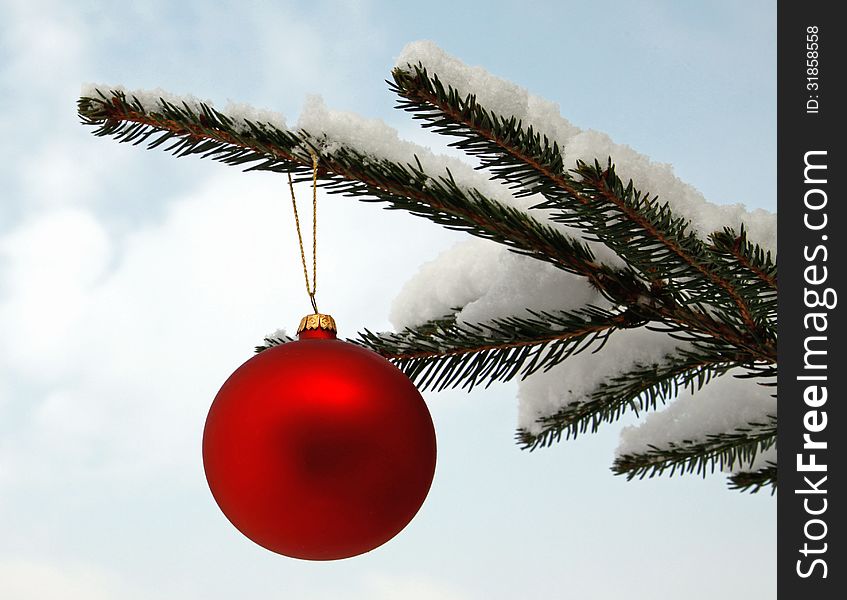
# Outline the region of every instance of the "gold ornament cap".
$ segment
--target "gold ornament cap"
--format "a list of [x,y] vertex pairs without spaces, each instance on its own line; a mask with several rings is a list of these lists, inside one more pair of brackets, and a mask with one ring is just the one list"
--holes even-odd
[[336,323],[331,315],[316,313],[314,314],[306,315],[301,320],[297,332],[298,335],[305,331],[309,331],[322,330],[337,333]]

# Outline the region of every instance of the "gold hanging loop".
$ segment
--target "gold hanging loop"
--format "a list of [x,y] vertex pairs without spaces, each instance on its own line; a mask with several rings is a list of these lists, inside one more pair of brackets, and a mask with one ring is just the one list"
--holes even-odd
[[312,281],[310,285],[304,248],[296,202],[292,178],[290,172],[288,174],[288,179],[292,202],[304,276],[306,288],[314,313],[319,313],[315,298],[317,278],[317,258],[316,254],[317,240],[316,234],[317,228],[317,176],[318,158],[316,153],[311,149],[309,149],[312,159],[313,174],[312,179],[313,229],[313,240],[312,249],[313,255],[312,268]]

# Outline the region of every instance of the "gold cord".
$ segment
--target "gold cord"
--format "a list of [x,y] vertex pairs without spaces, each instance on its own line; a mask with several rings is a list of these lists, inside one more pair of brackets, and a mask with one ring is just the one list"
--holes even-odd
[[317,177],[318,157],[310,148],[310,153],[312,157],[313,177],[312,176],[313,216],[313,266],[312,281],[311,286],[309,281],[308,272],[298,214],[292,178],[290,172],[288,174],[288,179],[294,214],[305,281],[307,294],[309,295],[312,307],[315,313],[319,313],[315,298],[317,278],[316,277],[317,270],[316,265],[316,253],[317,239],[316,235],[317,225]]

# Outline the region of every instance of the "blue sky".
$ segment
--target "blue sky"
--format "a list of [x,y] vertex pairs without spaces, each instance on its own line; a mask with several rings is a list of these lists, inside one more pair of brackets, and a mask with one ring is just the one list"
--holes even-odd
[[[412,524],[390,543],[365,556],[336,563],[305,563],[270,554],[240,536],[216,509],[203,477],[198,445],[208,405],[222,382],[267,332],[295,325],[307,308],[283,180],[270,174],[243,173],[216,163],[175,158],[93,137],[77,121],[74,104],[82,82],[99,82],[193,94],[222,106],[230,99],[280,111],[293,123],[307,94],[321,94],[329,106],[383,119],[409,139],[438,148],[441,141],[420,130],[399,110],[383,81],[406,42],[429,38],[454,55],[559,103],[563,114],[580,127],[597,129],[673,168],[712,201],[775,210],[776,2],[426,2],[77,2],[0,0],[0,187],[0,597],[5,599],[302,598],[475,600],[509,598],[771,598],[775,593],[776,498],[728,492],[723,476],[626,481],[608,472],[621,424],[535,453],[520,452],[512,440],[518,407],[513,383],[474,392],[427,394],[439,438],[439,464],[430,497]],[[337,197],[321,203],[322,304],[330,304],[343,334],[386,327],[391,300],[416,269],[464,236],[410,216]]]

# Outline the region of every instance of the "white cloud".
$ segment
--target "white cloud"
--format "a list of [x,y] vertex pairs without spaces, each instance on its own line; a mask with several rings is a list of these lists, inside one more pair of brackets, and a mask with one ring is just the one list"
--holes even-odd
[[131,590],[115,575],[97,566],[80,563],[56,563],[15,559],[0,561],[0,597],[10,600],[113,600],[117,598],[124,600],[133,600],[140,597]]
[[6,341],[0,355],[20,384],[41,390],[39,398],[15,398],[12,403],[31,414],[25,429],[14,433],[23,443],[15,452],[20,460],[32,463],[27,444],[39,449],[40,462],[23,469],[29,477],[53,475],[80,453],[95,449],[116,461],[171,466],[195,460],[197,439],[207,408],[219,385],[281,316],[295,312],[284,308],[288,297],[282,282],[299,282],[294,259],[278,233],[285,218],[277,189],[269,195],[261,180],[225,172],[190,195],[176,201],[162,223],[131,234],[116,248],[111,247],[99,223],[90,213],[80,210],[57,209],[27,222],[0,243],[7,265],[3,283],[8,295],[0,305],[0,335]]
[[[271,90],[283,94],[294,85],[315,92],[321,89],[325,94],[328,87],[343,89],[350,81],[349,57],[363,58],[377,46],[383,35],[379,26],[375,27],[373,10],[367,2],[353,2],[334,2],[322,19],[317,20],[278,4],[252,14],[251,23],[253,34],[262,40],[262,44],[267,50],[265,67],[272,73],[284,73],[284,77],[269,77],[265,83]],[[356,93],[353,88],[347,93]]]
[[58,81],[67,80],[69,72],[77,68],[85,51],[85,44],[82,24],[70,5],[59,2],[32,2],[24,0],[14,0],[4,3],[4,28],[11,59],[3,73],[4,77],[18,82],[26,93],[43,92],[45,88],[54,92]]
[[0,68],[0,91],[11,109],[0,113],[0,133],[16,142],[0,149],[6,172],[0,171],[7,196],[8,208],[18,215],[32,215],[45,209],[91,203],[98,198],[98,191],[118,180],[128,158],[127,153],[116,152],[95,154],[90,151],[94,141],[79,123],[74,110],[81,82],[90,78],[94,70],[91,65],[92,28],[69,3],[41,0],[36,2],[10,2],[4,14],[3,51],[8,59]]
[[[106,181],[111,183],[120,177],[119,173],[128,171],[130,156],[125,152],[102,152],[103,148],[94,148],[87,131],[80,126],[75,130],[48,138],[42,145],[32,149],[18,159],[18,173],[20,192],[17,201],[30,212],[62,206],[87,205],[99,198],[99,191]],[[71,114],[76,96],[67,96],[64,111]]]
[[[0,403],[0,421],[14,417],[19,424],[0,447],[4,485],[78,477],[168,477],[200,468],[198,448],[207,409],[221,384],[240,363],[248,359],[263,336],[279,327],[293,327],[308,307],[289,200],[278,176],[246,174],[222,168],[219,174],[187,194],[172,199],[161,220],[120,237],[108,237],[101,222],[87,209],[58,208],[33,216],[0,240],[0,290],[0,337],[6,341],[0,349],[0,372],[16,383],[17,392]],[[397,283],[416,247],[388,256],[383,248],[400,246],[408,235],[410,217],[391,213],[404,227],[392,227],[392,217],[382,217],[377,207],[321,194],[319,201],[319,301],[339,319],[343,335],[352,335],[358,327],[384,318],[392,294],[383,288]],[[362,224],[377,214],[387,225],[385,244],[361,243],[361,232],[352,223],[351,214]],[[297,192],[307,198],[307,185]]]
[[73,209],[60,209],[26,222],[8,236],[0,239],[0,260],[5,267],[1,274],[0,286],[7,296],[0,306],[0,330],[4,339],[11,341],[0,349],[0,355],[6,364],[23,369],[32,368],[39,378],[44,376],[43,360],[59,366],[65,362],[55,342],[68,336],[86,308],[86,291],[102,272],[108,259],[108,242],[102,229],[89,212]]
[[372,600],[471,600],[478,597],[447,582],[438,580],[430,576],[404,576],[393,574],[381,574],[368,577],[366,588],[368,593],[362,596]]

